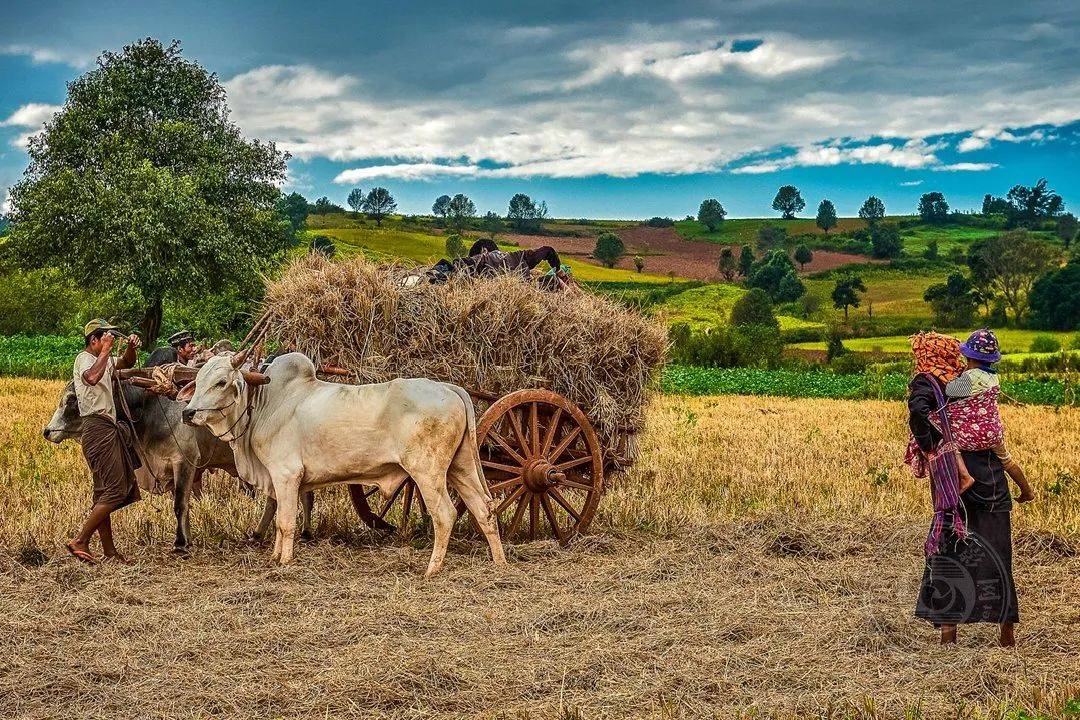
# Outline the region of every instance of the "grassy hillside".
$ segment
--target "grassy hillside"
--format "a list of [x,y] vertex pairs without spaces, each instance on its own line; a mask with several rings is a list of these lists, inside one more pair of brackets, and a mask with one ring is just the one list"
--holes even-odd
[[[1035,336],[1052,336],[1068,349],[1075,340],[1076,333],[1062,332],[1053,332],[1005,328],[994,330],[1001,345],[1003,354],[1028,354]],[[907,335],[845,339],[844,344],[849,350],[860,352],[906,353],[911,350]],[[796,349],[817,350],[825,350],[825,342],[794,343],[791,347]],[[955,329],[943,331],[963,340],[974,328],[968,329]]]

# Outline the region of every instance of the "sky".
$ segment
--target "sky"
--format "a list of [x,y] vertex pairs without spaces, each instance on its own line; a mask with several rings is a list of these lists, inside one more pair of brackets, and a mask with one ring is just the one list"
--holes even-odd
[[402,212],[427,213],[438,194],[464,192],[484,211],[505,212],[509,197],[520,191],[547,202],[553,217],[638,218],[693,215],[703,198],[717,197],[732,217],[771,216],[771,200],[781,184],[799,186],[811,218],[821,198],[832,199],[840,215],[854,215],[867,195],[882,197],[890,214],[911,213],[923,192],[942,191],[955,210],[979,209],[984,194],[1004,195],[1010,187],[1046,178],[1075,213],[1080,202],[1080,2],[773,2],[762,0],[711,2],[338,2],[0,2],[0,202],[26,167],[25,143],[64,103],[67,82],[92,68],[97,55],[143,37],[182,41],[184,54],[217,74],[226,88],[233,119],[248,136],[274,141],[291,154],[287,187],[313,199],[325,195],[342,205],[351,188],[390,188]]

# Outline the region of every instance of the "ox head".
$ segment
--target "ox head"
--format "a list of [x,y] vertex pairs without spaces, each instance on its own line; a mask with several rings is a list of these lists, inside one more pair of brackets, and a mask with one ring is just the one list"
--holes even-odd
[[77,439],[81,436],[82,420],[79,411],[77,398],[73,382],[68,382],[61,394],[57,407],[43,433],[46,440],[58,444],[65,440],[72,439]]
[[231,356],[221,355],[212,357],[199,371],[194,382],[194,393],[182,414],[183,421],[187,424],[197,426],[207,425],[216,419],[225,420],[242,411],[245,400],[244,394],[248,386],[258,386],[270,382],[270,377],[244,368],[248,354],[246,350]]

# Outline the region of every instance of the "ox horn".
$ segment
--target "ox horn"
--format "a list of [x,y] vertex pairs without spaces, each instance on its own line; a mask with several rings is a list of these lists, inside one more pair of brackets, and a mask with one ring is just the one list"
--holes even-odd
[[232,368],[239,368],[247,359],[250,349],[244,349],[234,354],[231,359]]
[[265,374],[253,371],[241,371],[242,376],[247,384],[253,386],[260,386],[270,383],[271,378]]

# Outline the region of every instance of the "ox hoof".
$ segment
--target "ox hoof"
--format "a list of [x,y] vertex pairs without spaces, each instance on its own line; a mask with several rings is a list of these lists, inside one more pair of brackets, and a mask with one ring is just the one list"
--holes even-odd
[[189,557],[191,553],[190,549],[186,546],[174,546],[172,553],[179,557]]

